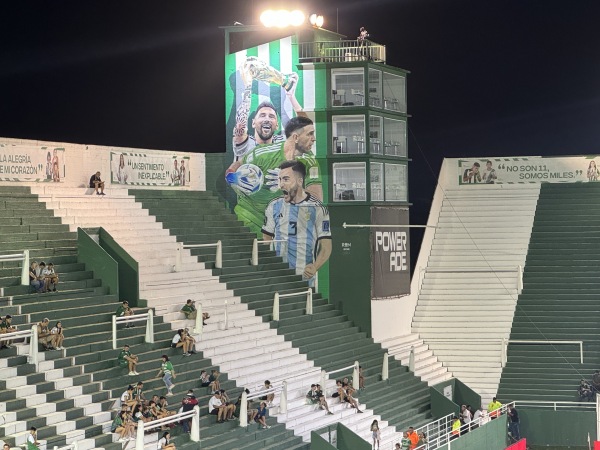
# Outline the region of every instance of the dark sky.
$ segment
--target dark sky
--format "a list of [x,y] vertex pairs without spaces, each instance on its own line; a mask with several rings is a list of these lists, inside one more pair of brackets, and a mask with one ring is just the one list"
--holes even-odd
[[[600,1],[594,0],[366,0],[313,0],[300,3],[304,10],[322,12],[327,28],[355,38],[361,25],[369,30],[372,40],[387,46],[388,63],[412,71],[408,81],[409,128],[409,152],[413,160],[410,171],[411,222],[425,223],[442,157],[505,155],[547,155],[600,153]],[[223,32],[217,27],[239,21],[245,24],[256,23],[260,9],[275,4],[250,0],[78,1],[2,2],[0,9],[0,136],[96,144],[206,152],[222,152],[225,139]],[[293,2],[283,3],[288,8],[295,6]]]

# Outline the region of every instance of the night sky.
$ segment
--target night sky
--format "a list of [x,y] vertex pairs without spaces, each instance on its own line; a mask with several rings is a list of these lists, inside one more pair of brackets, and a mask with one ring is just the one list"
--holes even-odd
[[280,5],[250,0],[178,1],[83,1],[4,2],[0,7],[0,136],[82,143],[199,152],[223,152],[225,139],[223,31],[217,28],[237,21],[247,24],[257,23],[260,10],[278,5],[324,14],[327,28],[355,38],[361,25],[369,30],[372,40],[387,46],[388,64],[412,71],[408,80],[410,179],[411,223],[425,224],[442,157],[474,156],[600,154],[600,2],[596,0],[367,0],[286,2]]

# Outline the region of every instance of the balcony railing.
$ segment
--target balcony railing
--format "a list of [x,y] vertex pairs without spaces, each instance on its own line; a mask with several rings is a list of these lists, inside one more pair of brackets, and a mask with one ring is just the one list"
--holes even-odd
[[361,41],[355,40],[342,40],[338,41],[323,41],[298,43],[299,62],[343,62],[370,61],[382,63],[386,63],[386,46],[367,40]]

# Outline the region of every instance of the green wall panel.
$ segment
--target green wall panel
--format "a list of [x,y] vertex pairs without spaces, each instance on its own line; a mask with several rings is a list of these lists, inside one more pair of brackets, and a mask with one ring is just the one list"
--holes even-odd
[[518,408],[518,404],[517,407],[520,417],[520,432],[522,436],[527,438],[528,444],[539,445],[570,446],[587,446],[587,442],[588,432],[592,443],[596,438],[596,415],[595,411],[591,412],[583,411],[546,411],[538,409],[530,409]]
[[138,306],[139,296],[139,283],[138,264],[116,241],[105,229],[99,228],[100,243],[101,247],[118,263],[119,283],[119,297],[122,301],[127,300],[131,306]]
[[115,295],[119,296],[119,282],[118,263],[97,243],[82,229],[78,227],[78,262],[85,264],[87,270],[92,270],[94,273],[94,277],[102,280],[102,285],[107,288],[107,294]]

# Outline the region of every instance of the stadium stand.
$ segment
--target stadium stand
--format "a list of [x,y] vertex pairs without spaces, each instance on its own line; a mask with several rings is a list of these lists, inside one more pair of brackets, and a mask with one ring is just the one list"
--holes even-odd
[[578,401],[577,390],[581,377],[590,380],[594,371],[600,369],[600,353],[598,323],[600,316],[597,299],[600,292],[597,220],[600,214],[597,207],[600,196],[600,186],[593,183],[547,184],[542,185],[530,242],[524,278],[524,287],[519,299],[510,337],[514,340],[554,340],[583,341],[584,364],[580,363],[579,347],[575,344],[517,344],[509,346],[507,364],[502,374],[498,395],[500,399],[525,400]]

